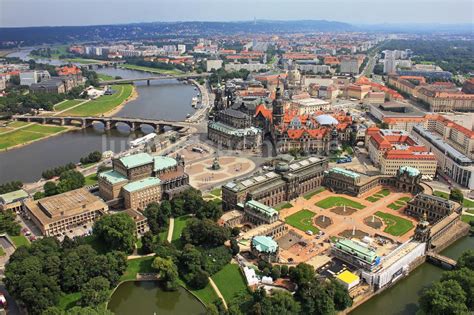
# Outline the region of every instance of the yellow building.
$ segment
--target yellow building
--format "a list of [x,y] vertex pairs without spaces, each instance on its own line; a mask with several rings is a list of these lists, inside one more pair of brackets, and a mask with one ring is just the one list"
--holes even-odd
[[82,187],[80,189],[74,190],[61,194],[37,200],[31,200],[24,203],[24,209],[25,213],[37,226],[45,236],[54,236],[59,237],[74,229],[85,225],[89,225],[103,215],[108,212],[108,205],[101,199]]

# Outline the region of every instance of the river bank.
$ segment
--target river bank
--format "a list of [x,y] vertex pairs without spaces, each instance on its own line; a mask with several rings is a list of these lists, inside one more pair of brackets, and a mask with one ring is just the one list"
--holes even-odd
[[[439,280],[444,269],[427,262],[425,256],[419,258],[411,263],[407,274],[383,289],[376,292],[369,292],[355,301],[352,307],[340,314],[361,315],[375,315],[383,313],[389,315],[411,315],[416,313],[419,309],[418,300],[422,290],[434,281]],[[446,238],[443,242],[438,244],[440,247],[439,253],[456,260],[464,250],[474,248],[474,237],[469,235],[469,231],[464,229],[462,233],[458,233],[456,226],[451,227],[445,234],[454,234],[454,237]],[[386,305],[392,305],[389,310]]]

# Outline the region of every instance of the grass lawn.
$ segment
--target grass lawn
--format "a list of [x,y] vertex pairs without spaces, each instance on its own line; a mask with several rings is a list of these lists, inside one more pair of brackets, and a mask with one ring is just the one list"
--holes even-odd
[[474,209],[470,209],[465,211],[468,213],[473,214],[474,214]]
[[381,218],[387,226],[384,230],[384,232],[388,233],[394,236],[399,236],[403,235],[409,231],[414,227],[411,221],[388,213],[378,211],[374,214]]
[[4,256],[6,254],[2,246],[0,246],[0,257]]
[[217,197],[221,197],[222,196],[222,192],[221,188],[216,188],[214,189],[209,193]]
[[326,190],[324,187],[322,187],[312,192],[310,192],[304,195],[303,197],[307,200],[311,199],[314,195],[318,194]]
[[288,202],[280,204],[273,208],[276,210],[279,211],[283,209],[291,208],[294,206],[291,203]]
[[27,238],[23,235],[19,235],[21,236],[10,236],[10,237],[14,244],[17,249],[20,246],[29,246],[30,244],[30,243]]
[[4,134],[0,137],[0,150],[9,148],[17,145],[26,143],[43,138],[43,137],[66,130],[66,127],[56,126],[45,126],[36,124],[32,124],[32,125]]
[[285,219],[285,222],[290,225],[304,232],[308,231],[309,230],[313,232],[315,234],[319,232],[319,229],[315,226],[313,224],[313,218],[316,214],[313,212],[309,210],[305,209],[303,209],[291,215]]
[[176,75],[183,74],[183,72],[179,70],[175,69],[170,70],[166,69],[152,68],[151,67],[139,66],[131,64],[122,64],[118,66],[118,67],[127,69],[145,71],[153,73],[163,74],[172,75]]
[[129,98],[133,90],[133,85],[113,85],[112,89],[116,91],[113,95],[104,95],[98,98],[99,99],[92,100],[80,106],[74,108],[63,113],[62,115],[83,116],[96,116],[107,112],[122,104],[127,98]]
[[90,59],[80,58],[66,58],[64,59],[60,59],[61,61],[74,63],[87,64],[97,64],[102,62],[99,60]]
[[433,195],[441,197],[447,199],[449,199],[449,193],[444,192],[440,191],[433,191]]
[[182,216],[174,219],[174,226],[172,236],[172,241],[178,240],[180,237],[183,230],[191,218],[188,216]]
[[116,77],[100,73],[97,73],[99,80],[105,81],[114,80],[115,78]]
[[92,185],[96,185],[98,181],[97,174],[95,173],[93,174],[91,174],[85,177],[85,185],[87,186]]
[[15,128],[17,128],[30,124],[29,122],[18,121],[15,121],[8,123],[8,127]]
[[208,284],[205,288],[198,290],[194,290],[187,286],[185,282],[179,278],[178,282],[179,282],[181,286],[185,287],[187,289],[198,298],[205,304],[209,304],[214,302],[214,301],[218,299],[218,297],[216,293],[210,284]]
[[373,203],[389,195],[390,194],[390,190],[388,189],[383,189],[379,191],[371,196],[370,196],[364,199],[366,200]]
[[342,197],[335,196],[331,196],[331,197],[326,198],[316,203],[315,205],[324,209],[327,209],[338,206],[344,206],[344,205],[357,209],[361,209],[365,208],[365,206],[355,201]]
[[79,292],[74,292],[76,293],[65,294],[61,296],[59,300],[58,307],[63,310],[67,310],[77,305],[75,304],[80,300],[81,296],[81,293]]
[[83,102],[87,100],[78,100],[74,99],[72,100],[68,100],[61,103],[59,103],[54,106],[54,110],[57,112],[59,112],[70,108]]
[[229,302],[240,292],[247,292],[248,294],[248,289],[242,274],[241,273],[237,264],[227,264],[224,268],[211,277],[227,302]]
[[470,223],[472,220],[474,223],[474,216],[466,215],[462,215],[461,218],[462,221],[468,223]]
[[125,272],[120,279],[121,281],[130,280],[135,280],[136,278],[137,273],[149,273],[153,272],[151,265],[154,258],[155,257],[142,257],[144,258],[139,258],[131,260],[128,260],[127,265],[126,271]]

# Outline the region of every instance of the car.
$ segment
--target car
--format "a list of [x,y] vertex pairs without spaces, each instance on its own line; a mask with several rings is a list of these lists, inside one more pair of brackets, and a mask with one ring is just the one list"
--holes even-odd
[[313,234],[314,233],[310,230],[308,230],[307,229],[306,234],[312,236]]
[[26,236],[30,236],[31,234],[32,233],[28,230],[24,233]]

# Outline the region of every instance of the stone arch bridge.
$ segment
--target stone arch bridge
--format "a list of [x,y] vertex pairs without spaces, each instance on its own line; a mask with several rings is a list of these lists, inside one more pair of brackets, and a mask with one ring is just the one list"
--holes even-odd
[[160,120],[123,117],[108,117],[90,116],[86,117],[70,116],[39,116],[19,115],[15,115],[11,118],[15,121],[34,122],[42,124],[51,124],[65,126],[79,126],[82,128],[86,128],[91,126],[95,123],[102,123],[106,131],[117,127],[118,124],[123,124],[128,125],[132,132],[133,131],[138,129],[143,125],[148,125],[155,129],[156,132],[163,132],[166,127],[179,131],[190,126],[190,124],[185,122]]

